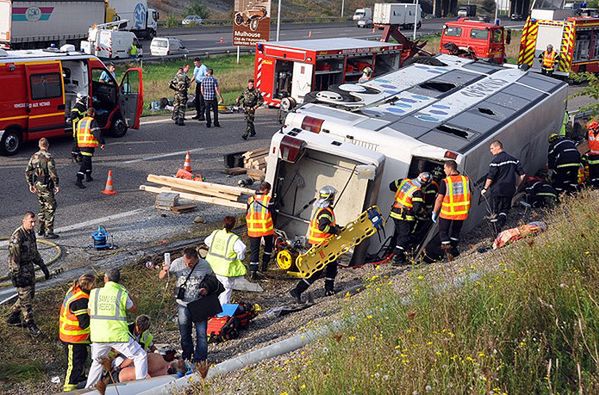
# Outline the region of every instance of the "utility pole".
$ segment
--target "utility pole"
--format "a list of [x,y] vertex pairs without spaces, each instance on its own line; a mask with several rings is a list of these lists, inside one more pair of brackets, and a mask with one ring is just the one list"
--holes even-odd
[[415,10],[415,14],[413,30],[413,40],[416,41],[417,28],[418,16],[419,0],[416,0],[415,5],[416,3]]
[[277,21],[276,40],[277,41],[279,41],[280,34],[280,30],[281,12],[281,0],[278,0],[278,4]]
[[344,15],[344,6],[345,0],[342,0],[341,5],[341,17],[345,16]]

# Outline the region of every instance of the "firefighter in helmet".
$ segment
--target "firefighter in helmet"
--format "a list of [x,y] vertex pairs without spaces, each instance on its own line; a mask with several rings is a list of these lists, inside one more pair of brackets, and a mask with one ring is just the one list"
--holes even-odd
[[[319,192],[319,198],[315,201],[314,206],[316,210],[310,223],[308,237],[308,242],[312,247],[318,245],[322,242],[340,233],[342,228],[336,224],[335,215],[333,209],[334,200],[337,192],[334,187],[328,185],[321,188]],[[290,295],[299,303],[301,303],[301,294],[324,273],[325,279],[325,295],[329,296],[334,294],[334,280],[337,274],[338,266],[337,260],[328,264],[324,269],[315,273],[310,278],[301,279],[298,283],[295,288],[290,291]]]
[[556,52],[551,44],[548,44],[546,50],[542,52],[539,56],[541,63],[541,70],[542,74],[545,74],[550,76],[553,74],[556,64],[559,60],[559,54]]
[[559,193],[566,192],[570,193],[578,191],[578,175],[581,164],[581,157],[576,147],[575,143],[571,140],[554,133],[548,137],[549,146],[548,153],[548,168],[553,172],[552,185]]
[[371,67],[365,67],[362,71],[362,75],[357,82],[362,83],[370,81],[373,75],[373,71]]
[[599,122],[593,119],[586,124],[588,133],[587,135],[589,151],[584,155],[583,160],[586,166],[588,166],[589,182],[594,188],[599,188]]

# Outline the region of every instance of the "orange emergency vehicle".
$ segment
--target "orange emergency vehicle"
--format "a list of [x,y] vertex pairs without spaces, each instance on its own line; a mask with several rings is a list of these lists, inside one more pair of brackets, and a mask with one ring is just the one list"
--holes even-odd
[[[503,26],[497,25],[490,23],[462,18],[455,21],[446,22],[443,27],[439,50],[440,53],[457,55],[466,54],[474,55],[475,59],[485,60],[497,64],[503,64],[506,58],[505,51],[505,46],[509,44],[511,39],[511,35],[509,30],[505,30]],[[461,53],[454,53],[448,48],[447,44],[454,44]]]
[[518,61],[518,65],[526,65],[534,71],[541,71],[541,60],[539,56],[550,43],[558,55],[558,63],[555,68],[554,75],[568,78],[570,73],[585,72],[599,73],[599,17],[583,16],[573,16],[565,17],[554,11],[555,16],[547,10],[533,10],[531,16],[527,20],[522,32]]
[[43,137],[72,136],[72,125],[66,120],[79,94],[88,97],[88,105],[95,108],[97,122],[104,132],[121,138],[129,128],[138,129],[143,106],[143,90],[142,71],[139,67],[127,70],[119,84],[97,57],[73,51],[65,52],[52,48],[45,50],[0,51],[0,153],[4,155],[13,155],[17,153],[24,142],[35,140]]

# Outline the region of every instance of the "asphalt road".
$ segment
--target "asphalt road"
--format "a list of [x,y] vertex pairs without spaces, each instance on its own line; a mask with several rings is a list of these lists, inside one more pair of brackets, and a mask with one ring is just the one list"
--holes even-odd
[[[137,209],[152,207],[156,195],[138,190],[139,185],[145,183],[147,174],[174,175],[178,168],[182,168],[186,150],[191,152],[193,170],[202,174],[209,181],[234,184],[236,180],[227,180],[223,172],[223,154],[267,146],[272,135],[279,128],[274,110],[258,110],[256,125],[258,136],[248,141],[242,140],[240,136],[245,127],[242,114],[230,114],[221,116],[221,128],[206,128],[204,123],[188,120],[185,127],[175,126],[169,118],[161,117],[144,118],[140,130],[130,130],[125,137],[118,139],[108,138],[105,151],[97,151],[93,165],[93,182],[87,184],[89,188],[82,190],[74,185],[78,166],[70,162],[71,141],[67,138],[52,139],[50,150],[56,159],[61,189],[57,196],[58,206],[55,226],[59,232],[61,227],[76,225],[97,218],[112,216]],[[29,143],[14,157],[0,157],[0,179],[4,181],[0,192],[0,237],[6,237],[17,227],[24,212],[28,210],[39,211],[36,196],[28,191],[24,173],[29,157],[38,149],[34,143]],[[109,168],[113,170],[114,186],[118,193],[116,196],[106,196],[100,193],[104,186]],[[188,117],[194,115],[196,111],[190,111]]]

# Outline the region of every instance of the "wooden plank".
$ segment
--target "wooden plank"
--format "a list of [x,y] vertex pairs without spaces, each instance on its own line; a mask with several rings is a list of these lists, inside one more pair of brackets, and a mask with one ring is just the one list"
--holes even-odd
[[269,151],[269,147],[264,147],[266,148],[263,148],[247,151],[242,155],[245,158],[249,158],[253,156],[266,155],[267,155]]
[[197,208],[197,204],[182,204],[184,205],[179,205],[171,207],[171,211],[172,211],[179,214],[193,211]]
[[[179,192],[181,198],[205,203],[209,203],[219,205],[235,208],[244,209],[247,207],[246,203],[234,202],[226,200],[213,197],[204,196],[190,193],[185,193]],[[139,189],[145,191],[154,193],[167,192],[173,192],[173,190],[168,187],[157,187],[142,185],[140,185]]]
[[246,174],[247,170],[246,168],[236,167],[232,168],[228,168],[224,170],[225,173],[229,175],[239,175]]
[[172,185],[183,185],[192,187],[201,194],[205,190],[209,190],[226,194],[239,196],[243,194],[251,195],[256,194],[254,190],[247,188],[243,188],[224,185],[199,181],[180,179],[174,177],[153,175],[151,173],[147,178],[148,181],[161,184],[164,181],[172,182]]
[[180,192],[196,193],[198,194],[216,197],[224,199],[233,201],[237,201],[239,196],[235,195],[227,194],[219,192],[206,189],[200,189],[175,182],[172,180],[155,180],[153,179],[149,181],[165,186],[170,187],[173,191]]
[[264,181],[265,177],[265,172],[255,169],[248,169],[247,174],[247,175],[255,181]]

